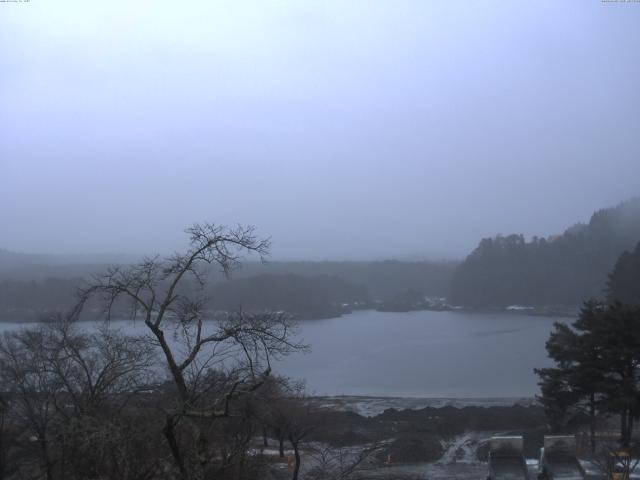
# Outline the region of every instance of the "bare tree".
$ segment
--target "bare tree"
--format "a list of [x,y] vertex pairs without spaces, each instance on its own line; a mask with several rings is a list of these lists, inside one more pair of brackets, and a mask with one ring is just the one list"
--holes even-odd
[[152,367],[156,357],[154,349],[145,339],[126,335],[114,330],[105,324],[93,330],[88,330],[59,316],[46,325],[47,337],[44,367],[57,379],[59,386],[56,405],[59,418],[56,442],[60,447],[58,477],[84,479],[91,471],[103,478],[124,479],[139,479],[152,478],[160,469],[159,459],[142,451],[151,443],[146,430],[154,423],[148,420],[148,410],[139,406],[141,393],[148,389],[154,378]]
[[[167,411],[163,433],[181,476],[186,479],[201,479],[211,467],[209,463],[214,456],[208,445],[207,421],[227,417],[232,413],[231,401],[256,391],[271,374],[271,359],[304,348],[292,340],[292,324],[285,313],[246,314],[240,310],[215,321],[208,321],[206,288],[210,277],[208,267],[217,266],[226,276],[239,265],[243,254],[254,253],[263,258],[268,253],[269,241],[256,238],[253,227],[230,228],[211,224],[196,224],[186,231],[189,236],[189,246],[186,251],[166,258],[152,257],[127,267],[113,267],[80,290],[80,300],[73,314],[78,316],[86,302],[97,297],[103,301],[107,320],[123,301],[127,301],[130,318],[142,320],[162,354],[175,390],[174,407]],[[208,373],[213,370],[223,372],[213,380]],[[182,434],[178,434],[177,428],[182,428]]]
[[0,480],[7,478],[9,478],[12,473],[12,466],[13,460],[11,457],[14,451],[15,432],[11,432],[6,421],[9,408],[8,402],[2,397],[0,397]]
[[283,455],[283,439],[288,440],[294,452],[294,467],[292,479],[297,480],[301,465],[301,445],[316,428],[315,418],[317,413],[315,409],[304,393],[304,384],[296,382],[287,382],[286,379],[281,378],[275,389],[275,395],[264,408],[259,411],[263,421],[268,424],[275,433],[279,442],[280,454]]
[[38,458],[38,465],[28,461],[21,467],[23,472],[41,472],[47,480],[53,480],[55,459],[52,449],[52,440],[51,427],[58,414],[56,406],[57,396],[60,386],[59,379],[52,375],[46,365],[46,333],[44,328],[6,333],[0,342],[0,382],[3,391],[8,393],[13,423],[24,431],[22,442],[28,450],[37,445],[35,455],[26,458]]
[[[44,364],[48,372],[57,378],[60,384],[59,388],[64,394],[68,405],[72,405],[76,414],[85,414],[94,412],[104,407],[108,401],[110,411],[123,408],[130,397],[140,389],[146,388],[153,376],[152,366],[156,357],[153,347],[143,338],[125,335],[104,325],[91,332],[81,331],[76,324],[58,316],[46,324],[47,335]],[[63,413],[69,409],[64,408]]]
[[99,471],[101,478],[141,479],[140,471],[148,464],[139,456],[135,459],[135,468],[118,468],[123,464],[134,465],[130,452],[118,453],[117,446],[129,445],[131,451],[135,450],[134,443],[145,444],[133,435],[122,410],[146,379],[153,357],[153,352],[148,343],[112,331],[104,327],[95,332],[89,332],[59,317],[37,327],[8,333],[0,340],[0,382],[2,389],[7,395],[5,421],[14,431],[23,432],[16,440],[24,456],[17,470],[28,477],[53,479],[58,478],[89,478],[88,472]]
[[274,436],[278,444],[278,449],[280,458],[284,458],[285,454],[285,448],[284,444],[287,439],[287,433],[283,426],[283,422],[278,421],[283,400],[292,394],[292,383],[288,377],[277,375],[271,375],[255,395],[248,398],[247,408],[249,415],[257,420],[259,424],[264,447],[268,446],[269,433]]
[[371,463],[371,461],[384,445],[378,441],[371,444],[348,448],[344,447],[335,448],[330,446],[316,446],[312,451],[315,467],[309,474],[310,480],[341,480],[362,479],[367,478],[367,474],[374,472],[371,476],[376,478],[380,478],[380,472],[375,472],[377,466]]

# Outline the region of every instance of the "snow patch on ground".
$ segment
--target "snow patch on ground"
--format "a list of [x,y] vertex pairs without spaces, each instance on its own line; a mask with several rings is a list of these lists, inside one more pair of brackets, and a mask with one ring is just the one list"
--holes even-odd
[[467,432],[467,433],[457,436],[449,442],[443,455],[438,463],[448,465],[458,463],[474,463],[478,462],[476,455],[477,448],[480,442],[485,439],[485,435],[480,432]]

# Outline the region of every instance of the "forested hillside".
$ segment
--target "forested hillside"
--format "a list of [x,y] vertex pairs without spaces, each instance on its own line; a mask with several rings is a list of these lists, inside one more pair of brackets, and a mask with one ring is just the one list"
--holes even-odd
[[450,261],[411,261],[385,260],[381,261],[294,261],[288,262],[276,261],[263,264],[246,262],[241,269],[234,273],[234,278],[241,278],[265,274],[293,274],[308,277],[314,277],[324,275],[339,277],[349,282],[364,286],[367,290],[372,300],[390,300],[410,289],[431,297],[443,297],[447,295],[450,282],[458,262]]
[[452,304],[473,307],[488,307],[514,305],[578,305],[588,297],[602,297],[606,285],[608,273],[612,270],[618,258],[624,251],[633,249],[640,239],[640,197],[594,213],[588,224],[578,224],[566,230],[563,235],[547,238],[534,238],[527,243],[522,235],[501,236],[483,239],[477,247],[456,270],[450,286],[449,300]]
[[229,311],[236,310],[241,307],[246,310],[262,310],[285,311],[298,317],[305,318],[324,318],[338,315],[343,312],[348,310],[348,306],[357,303],[364,304],[369,302],[369,296],[366,288],[344,280],[339,277],[325,275],[310,277],[306,277],[290,274],[266,274],[247,278],[220,282],[213,287],[211,306],[217,309]]
[[[444,297],[456,264],[452,262],[407,262],[391,260],[371,262],[326,261],[322,262],[248,262],[228,280],[216,269],[210,272],[210,279],[213,289],[205,293],[212,300],[208,308],[215,310],[234,310],[240,308],[255,310],[273,309],[285,310],[302,318],[333,317],[347,310],[341,304],[360,305],[374,301],[388,301],[410,290],[421,296]],[[0,250],[0,321],[23,321],[36,320],[49,312],[69,308],[75,301],[75,289],[86,279],[107,267],[109,263],[126,264],[131,258],[105,257],[64,257],[18,254]]]
[[613,270],[609,276],[607,283],[607,299],[610,303],[617,302],[632,305],[640,305],[640,241],[633,251],[624,251],[617,261]]

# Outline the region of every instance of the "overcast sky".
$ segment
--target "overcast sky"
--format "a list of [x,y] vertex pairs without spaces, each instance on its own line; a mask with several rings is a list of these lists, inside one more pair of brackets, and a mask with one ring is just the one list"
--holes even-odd
[[173,251],[184,244],[183,228],[196,221],[253,224],[273,241],[273,258],[436,258],[465,256],[481,238],[499,233],[554,234],[598,209],[640,193],[640,3],[604,3],[599,0],[463,1],[345,1],[97,1],[32,0],[27,3],[0,3],[0,248],[37,253],[144,253]]

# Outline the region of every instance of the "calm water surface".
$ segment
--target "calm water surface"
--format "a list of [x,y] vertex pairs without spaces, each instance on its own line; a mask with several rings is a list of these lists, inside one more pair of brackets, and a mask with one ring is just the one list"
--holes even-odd
[[[312,349],[310,353],[292,355],[274,364],[275,371],[296,378],[306,378],[308,391],[321,395],[350,395],[440,397],[507,397],[534,396],[538,391],[533,368],[551,365],[545,350],[545,343],[555,321],[569,322],[571,320],[503,313],[495,314],[426,311],[402,313],[359,311],[339,318],[308,321],[300,323],[300,337]],[[136,334],[146,333],[142,323],[133,324],[126,321],[111,322],[114,327]],[[0,330],[17,329],[19,324],[0,324]]]

